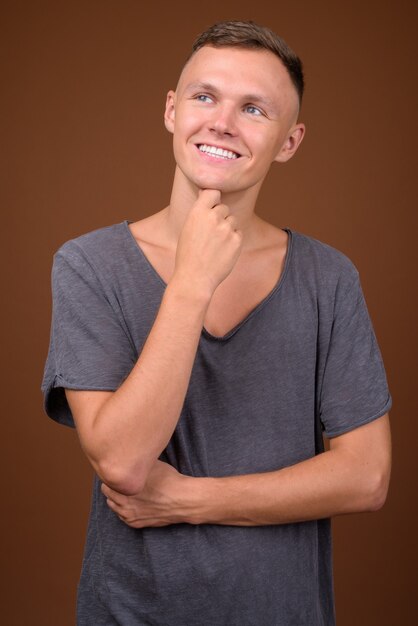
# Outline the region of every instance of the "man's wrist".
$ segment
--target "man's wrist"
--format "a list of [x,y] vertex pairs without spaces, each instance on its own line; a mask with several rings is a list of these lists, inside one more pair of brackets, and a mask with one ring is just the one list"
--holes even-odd
[[213,291],[203,285],[195,286],[189,281],[183,279],[177,274],[173,274],[167,286],[165,291],[169,297],[181,302],[185,301],[202,308],[206,311],[213,295]]
[[185,476],[184,478],[183,503],[182,501],[184,522],[191,524],[216,523],[216,505],[218,490],[218,482],[216,478],[208,477],[197,477]]

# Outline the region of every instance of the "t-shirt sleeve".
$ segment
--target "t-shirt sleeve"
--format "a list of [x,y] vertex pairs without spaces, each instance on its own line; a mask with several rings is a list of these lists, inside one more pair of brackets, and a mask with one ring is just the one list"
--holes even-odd
[[392,401],[388,386],[381,353],[378,345],[361,286],[358,271],[353,266],[348,287],[342,286],[337,288],[334,305],[334,311],[320,395],[320,417],[325,435],[329,437],[337,436],[369,422],[385,414],[391,407]]
[[51,277],[52,299],[52,316],[50,334],[50,341],[41,388],[44,398],[44,408],[47,415],[58,422],[74,428],[74,421],[64,392],[64,388],[86,390],[106,390],[115,391],[128,375],[136,361],[135,349],[112,300],[111,296],[83,251],[68,241],[54,255]]

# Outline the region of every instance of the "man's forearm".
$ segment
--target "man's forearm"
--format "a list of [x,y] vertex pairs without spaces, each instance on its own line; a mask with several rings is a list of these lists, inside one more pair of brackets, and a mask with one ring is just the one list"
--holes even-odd
[[185,522],[196,524],[206,523],[247,526],[290,523],[323,518],[345,513],[376,510],[383,504],[386,492],[385,476],[370,471],[360,464],[356,468],[356,458],[337,450],[326,452],[295,465],[271,472],[216,478],[191,478],[188,487],[185,491]]
[[339,514],[377,510],[384,504],[389,485],[391,468],[391,441],[389,415],[385,414],[378,419],[332,439],[329,451],[277,471],[217,478],[182,475],[169,464],[157,460],[150,471],[148,480],[143,490],[131,496],[123,496],[104,485],[104,491],[109,505],[121,518],[124,522],[136,528],[164,525],[173,523],[241,525],[246,526],[293,523],[334,516]]
[[102,467],[101,478],[126,493],[135,492],[146,477],[146,470],[166,446],[177,424],[184,401],[207,307],[210,301],[209,294],[199,294],[177,280],[172,280],[167,287],[154,323],[137,362],[123,383],[98,412],[90,436],[92,456],[98,459],[97,465]]

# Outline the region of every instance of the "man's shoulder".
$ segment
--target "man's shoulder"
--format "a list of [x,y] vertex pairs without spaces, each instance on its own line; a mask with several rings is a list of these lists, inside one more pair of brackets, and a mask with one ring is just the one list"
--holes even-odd
[[121,238],[123,238],[124,230],[127,227],[125,222],[118,223],[98,228],[81,234],[65,241],[56,251],[54,255],[70,259],[72,258],[83,257],[87,259],[97,259],[98,263],[102,259],[108,258],[120,248]]
[[111,284],[115,278],[126,269],[126,264],[129,260],[126,249],[130,244],[125,232],[128,227],[126,222],[121,222],[86,232],[67,240],[57,249],[53,255],[52,275],[54,280],[61,282],[76,281],[83,281],[92,285],[99,283],[103,285]]
[[296,250],[296,262],[299,268],[309,275],[316,274],[321,278],[325,280],[337,280],[344,278],[350,281],[358,277],[358,270],[352,259],[345,253],[330,244],[304,233],[290,229],[294,238],[294,246]]

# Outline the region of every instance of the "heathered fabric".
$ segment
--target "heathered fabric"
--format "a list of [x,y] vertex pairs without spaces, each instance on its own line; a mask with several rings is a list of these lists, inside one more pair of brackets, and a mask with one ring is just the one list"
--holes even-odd
[[[222,337],[214,337],[203,327],[180,420],[168,445],[159,458],[190,476],[223,476],[272,471],[304,460],[324,451],[322,434],[332,438],[386,414],[392,404],[381,357],[354,264],[342,253],[324,243],[287,228],[288,246],[284,269],[276,286],[246,318]],[[321,626],[335,625],[330,520],[250,527],[207,524],[175,524],[163,527],[134,529],[124,524],[107,506],[96,477],[78,596],[78,626]],[[74,426],[63,388],[117,390],[135,364],[154,322],[166,285],[131,235],[127,220],[66,241],[54,255],[52,275],[53,309],[50,344],[42,385],[46,414],[65,425]]]

